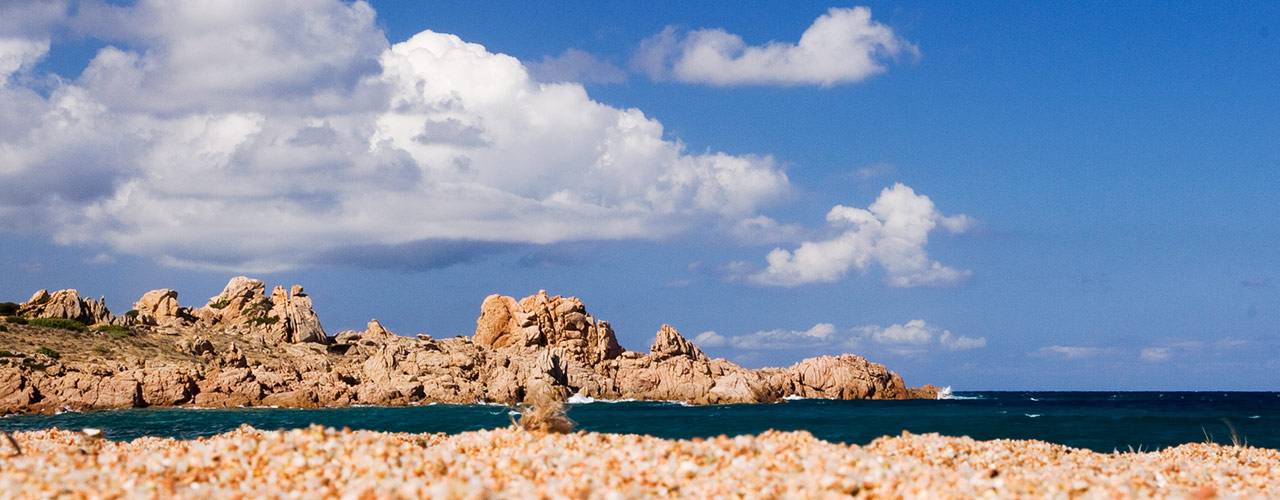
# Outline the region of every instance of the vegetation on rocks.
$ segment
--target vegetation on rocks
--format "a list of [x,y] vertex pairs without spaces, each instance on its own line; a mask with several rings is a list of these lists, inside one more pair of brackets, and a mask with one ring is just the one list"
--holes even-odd
[[280,320],[279,316],[265,316],[267,317],[256,318],[249,321],[249,325],[271,325],[276,323]]
[[75,320],[62,318],[36,318],[28,321],[28,325],[53,328],[77,331],[84,331],[88,329],[85,324]]
[[2,302],[0,305],[0,316],[11,316],[16,315],[20,305],[12,302]]
[[45,347],[39,347],[34,351],[38,354],[42,354],[51,358],[57,359],[62,357],[60,353],[52,349]]
[[24,318],[16,316],[9,316],[5,318],[5,323],[18,324],[23,325],[28,324],[28,321]]
[[113,338],[123,338],[131,336],[132,332],[126,327],[114,325],[101,325],[94,328],[95,332],[96,331],[110,334]]

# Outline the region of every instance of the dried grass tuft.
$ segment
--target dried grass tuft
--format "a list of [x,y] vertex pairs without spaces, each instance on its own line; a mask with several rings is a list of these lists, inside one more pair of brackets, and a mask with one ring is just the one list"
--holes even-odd
[[572,433],[576,423],[568,417],[565,405],[556,392],[549,387],[544,385],[535,389],[531,387],[531,393],[526,399],[526,404],[518,420],[512,421],[515,426],[526,431],[540,433]]

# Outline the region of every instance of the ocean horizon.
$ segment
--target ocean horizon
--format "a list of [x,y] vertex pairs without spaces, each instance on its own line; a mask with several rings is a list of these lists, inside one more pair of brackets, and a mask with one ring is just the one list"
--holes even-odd
[[[968,391],[947,393],[939,400],[852,400],[794,399],[768,404],[691,405],[675,402],[633,401],[598,401],[575,396],[566,406],[576,430],[682,439],[758,434],[768,430],[804,430],[821,439],[844,444],[864,445],[882,436],[931,433],[982,440],[1007,439],[1032,439],[1100,452],[1137,450],[1150,451],[1196,442],[1238,443],[1261,448],[1280,448],[1280,392],[1205,391],[1201,392]],[[518,408],[497,404],[428,404],[398,407],[366,406],[312,409],[254,407],[238,408],[145,408],[67,412],[50,415],[10,415],[0,419],[0,430],[11,432],[55,428],[75,430],[85,428],[101,429],[108,440],[128,440],[148,436],[188,439],[213,436],[246,425],[265,430],[301,428],[313,425],[375,431],[450,434],[510,426]]]

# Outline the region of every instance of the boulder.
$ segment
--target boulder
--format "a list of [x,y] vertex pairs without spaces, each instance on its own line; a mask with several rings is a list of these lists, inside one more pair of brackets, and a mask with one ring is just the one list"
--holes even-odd
[[196,319],[178,305],[178,292],[168,289],[159,289],[147,292],[139,300],[134,303],[133,307],[138,313],[136,320],[139,324],[149,326],[180,327],[188,325]]
[[587,313],[583,304],[574,297],[549,296],[544,290],[516,302],[513,297],[491,295],[484,300],[473,340],[476,344],[496,349],[508,347],[561,347],[566,356],[583,363],[594,364],[618,357],[623,352],[610,325],[606,322],[596,320]]
[[849,354],[837,356],[824,356],[805,359],[782,372],[781,383],[777,391],[809,398],[848,399],[901,399],[908,395],[900,377],[886,369],[883,365],[869,362],[861,357]]
[[654,344],[651,346],[650,353],[658,359],[680,356],[687,357],[695,361],[709,361],[708,357],[694,344],[679,334],[675,329],[668,325],[663,325],[656,335]]

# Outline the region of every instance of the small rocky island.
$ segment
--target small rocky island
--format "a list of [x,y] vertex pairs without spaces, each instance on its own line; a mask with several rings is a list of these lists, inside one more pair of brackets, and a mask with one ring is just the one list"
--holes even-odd
[[647,354],[621,348],[610,324],[593,318],[578,299],[538,293],[521,299],[493,294],[484,300],[473,337],[435,338],[425,335],[407,337],[393,334],[372,319],[365,330],[327,335],[301,286],[277,287],[268,295],[263,281],[238,276],[201,307],[180,307],[175,290],[162,289],[145,293],[124,316],[113,315],[101,301],[81,297],[76,290],[40,291],[13,309],[0,325],[0,413],[49,413],[66,410],[167,406],[225,407],[246,406],[313,407],[360,405],[411,405],[431,402],[520,404],[536,392],[566,399],[575,394],[598,399],[670,400],[698,404],[774,402],[786,397],[849,399],[935,398],[936,387],[907,388],[900,377],[883,366],[850,354],[810,358],[787,368],[746,369],[723,359],[712,359],[670,326],[662,326]]

